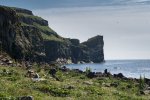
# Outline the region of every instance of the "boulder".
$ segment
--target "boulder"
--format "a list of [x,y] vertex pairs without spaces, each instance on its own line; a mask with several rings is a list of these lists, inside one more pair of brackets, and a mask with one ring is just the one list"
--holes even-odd
[[114,77],[120,78],[124,78],[124,75],[121,73],[117,73],[119,74],[114,74]]
[[38,73],[35,73],[34,78],[40,78],[40,77]]
[[24,97],[20,97],[17,99],[22,100],[33,100],[35,99],[31,96],[22,96]]
[[150,90],[150,87],[147,87],[147,90]]
[[66,72],[70,71],[70,69],[65,66],[64,66],[60,68],[61,71]]
[[89,72],[87,75],[88,78],[92,78],[96,77],[95,72]]
[[57,71],[55,68],[51,68],[53,69],[50,69],[49,74],[51,74],[52,76],[56,76],[55,75]]
[[140,94],[145,95],[146,95],[150,94],[150,91],[148,90],[144,90],[140,91]]
[[104,71],[104,74],[107,74],[108,72],[106,68]]
[[129,89],[130,88],[132,88],[132,85],[127,85],[126,87]]
[[101,72],[96,72],[95,75],[97,77],[102,77],[103,75],[103,73]]
[[13,61],[10,60],[6,63],[10,65],[11,64],[13,64]]
[[77,73],[83,73],[83,71],[78,69],[73,69],[72,71],[76,72]]
[[110,83],[104,83],[103,81],[102,86],[106,87],[110,87],[111,86]]
[[36,73],[32,70],[28,70],[28,72],[26,74],[27,77],[33,78],[35,74]]
[[149,85],[150,87],[150,79],[146,78],[144,79],[148,86]]
[[115,83],[111,83],[110,86],[116,87],[120,84],[117,82],[113,82]]
[[75,86],[71,85],[67,85],[69,86],[65,86],[65,88],[71,90],[71,89],[75,89]]
[[93,85],[93,82],[91,81],[84,81],[83,84],[89,85]]

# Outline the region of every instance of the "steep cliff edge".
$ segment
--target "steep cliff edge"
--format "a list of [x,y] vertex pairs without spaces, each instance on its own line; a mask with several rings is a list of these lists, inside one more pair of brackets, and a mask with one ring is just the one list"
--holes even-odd
[[81,42],[77,39],[74,39],[64,38],[60,36],[48,26],[48,21],[45,20],[40,17],[36,16],[33,15],[32,11],[24,9],[18,8],[12,8],[8,7],[0,6],[0,44],[3,50],[7,52],[12,58],[17,59],[21,59],[33,61],[46,61],[48,62],[57,60],[59,58],[67,60],[68,59],[72,60],[72,62],[76,63],[80,61],[89,62],[93,61],[94,62],[101,62],[104,60],[103,47],[104,43],[103,42],[103,38],[102,36],[98,36],[94,37],[83,43],[79,43]]
[[103,36],[97,35],[99,36],[96,36],[92,38],[88,39],[88,41],[81,43],[84,45],[85,45],[89,48],[89,52],[90,60],[94,62],[97,62],[105,60],[104,59],[104,50],[103,49],[104,45]]

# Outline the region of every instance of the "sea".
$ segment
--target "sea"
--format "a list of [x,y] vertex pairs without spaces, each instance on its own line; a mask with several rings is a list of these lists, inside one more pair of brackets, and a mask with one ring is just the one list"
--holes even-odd
[[140,78],[140,76],[147,78],[149,78],[150,80],[150,60],[107,60],[103,63],[93,63],[77,64],[70,64],[66,65],[67,68],[74,69],[79,69],[83,71],[87,70],[85,69],[87,68],[89,68],[93,71],[91,72],[104,72],[105,68],[106,69],[112,74],[116,74],[121,73],[125,76],[129,78]]

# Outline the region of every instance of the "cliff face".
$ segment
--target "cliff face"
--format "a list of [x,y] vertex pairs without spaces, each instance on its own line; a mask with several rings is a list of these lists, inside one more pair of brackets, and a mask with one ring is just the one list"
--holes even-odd
[[[22,51],[20,51],[19,40],[16,39],[18,38],[22,39],[20,38],[22,37],[20,33],[22,33],[22,30],[20,28],[20,24],[18,18],[16,14],[12,9],[8,8],[0,7],[0,40],[1,44],[0,44],[3,49],[12,56],[16,55],[12,52],[16,52],[18,51],[18,56],[20,56]],[[16,49],[17,51],[15,51]]]
[[89,48],[89,52],[90,60],[94,62],[99,62],[104,60],[104,56],[103,47],[104,47],[103,36],[98,36],[100,35],[96,36],[92,38],[88,39],[88,41],[81,43],[87,46]]
[[24,59],[34,61],[43,61],[41,60],[48,61],[54,61],[59,58],[68,59],[69,59],[76,63],[79,61],[90,62],[90,61],[97,62],[101,62],[104,60],[103,49],[103,45],[104,45],[102,36],[98,36],[94,37],[83,43],[82,43],[77,39],[72,39],[64,38],[60,36],[54,31],[50,28],[48,26],[48,22],[45,20],[37,16],[34,16],[32,12],[28,10],[24,9],[16,8],[12,8],[1,6],[0,7],[0,45],[2,46],[3,50],[7,52],[12,58],[19,59]]

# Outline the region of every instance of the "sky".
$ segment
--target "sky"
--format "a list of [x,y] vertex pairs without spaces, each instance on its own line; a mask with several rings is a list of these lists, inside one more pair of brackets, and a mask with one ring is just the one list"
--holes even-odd
[[150,45],[149,47],[150,39],[150,0],[0,0],[0,5],[3,5],[19,7],[28,9],[32,10],[35,15],[40,16],[45,19],[49,21],[49,26],[53,29],[60,35],[64,37],[71,38],[76,38],[80,39],[81,42],[85,41],[89,38],[98,35],[103,35],[104,37],[104,52],[105,58],[106,60],[111,59],[150,59]]

